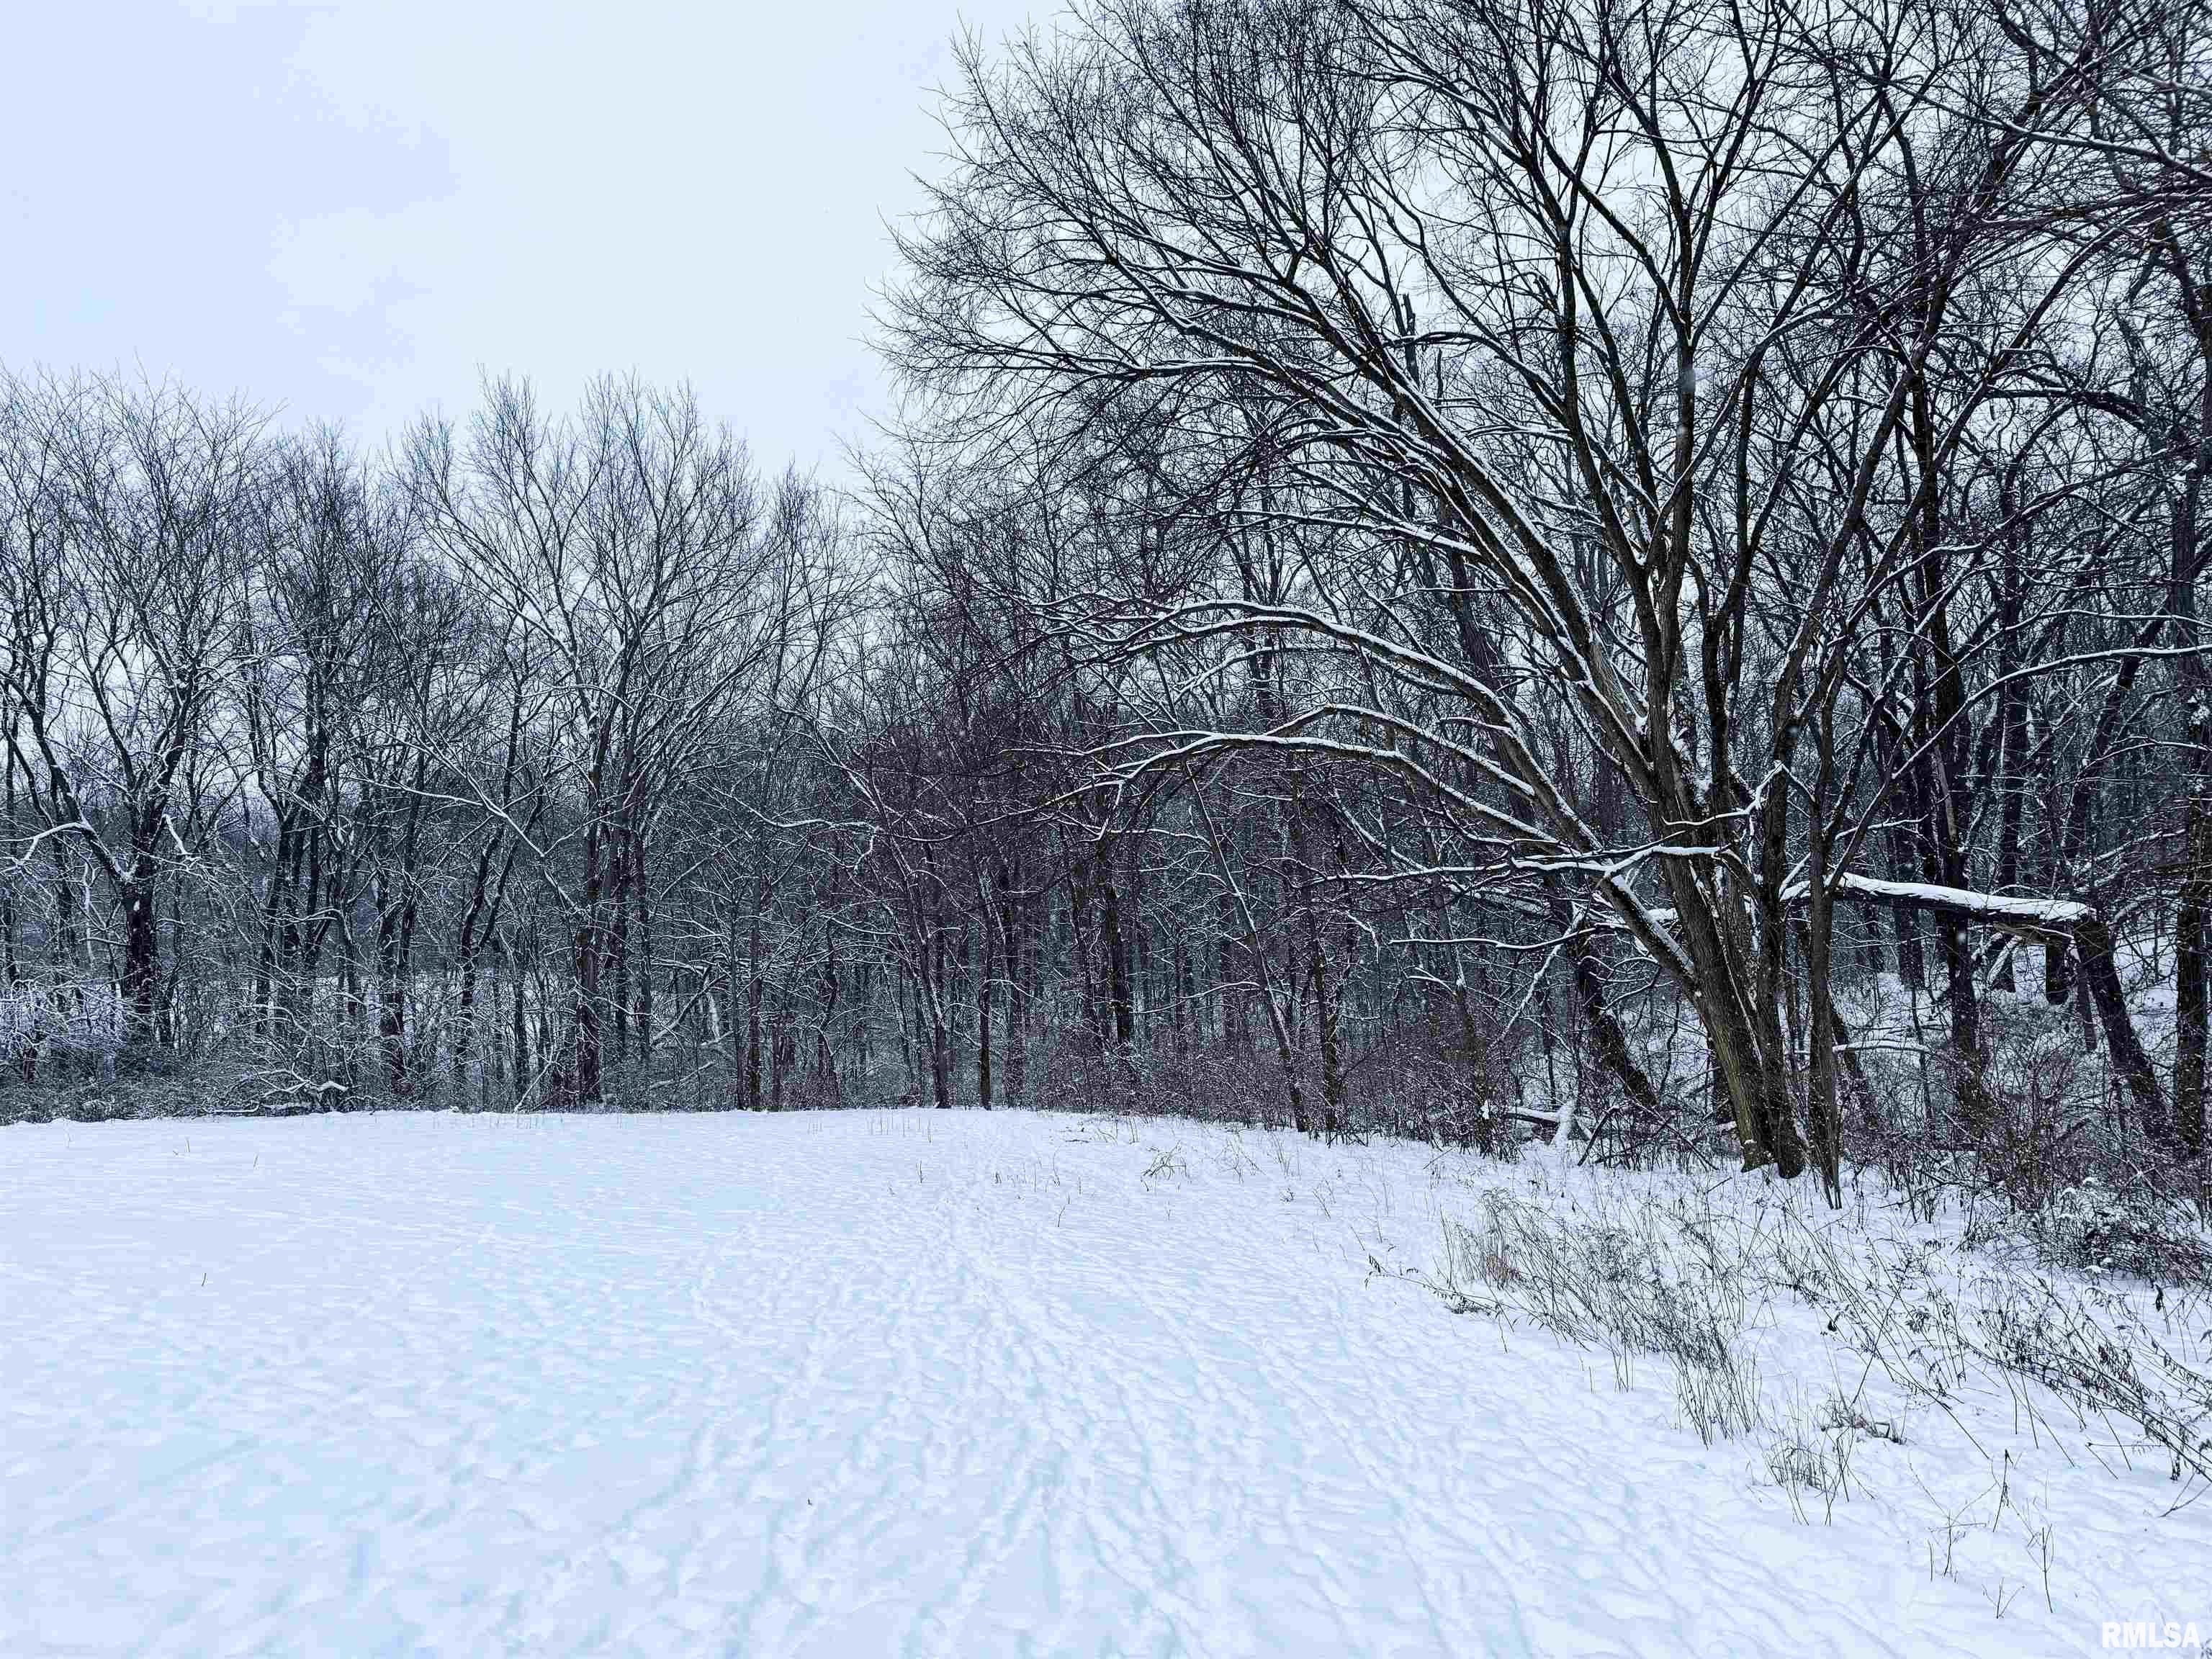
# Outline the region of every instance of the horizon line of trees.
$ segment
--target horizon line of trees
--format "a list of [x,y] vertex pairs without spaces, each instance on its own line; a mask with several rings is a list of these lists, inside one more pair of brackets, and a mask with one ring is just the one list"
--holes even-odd
[[[1382,1127],[1495,1144],[1516,1119],[1613,1156],[1730,1141],[1746,1165],[1838,1182],[1846,1149],[1897,1142],[2053,1169],[2088,1140],[2138,1167],[2203,1170],[2212,884],[2212,695],[2202,627],[2212,391],[2212,15],[2202,0],[1087,0],[1052,29],[963,54],[944,112],[951,149],[878,319],[902,403],[848,492],[759,474],[685,393],[604,381],[567,417],[501,380],[465,427],[424,421],[378,458],[168,387],[16,375],[0,390],[0,715],[7,737],[0,928],[30,1064],[97,1006],[131,1051],[228,1047],[279,1088],[489,1104],[884,1099],[1149,1102],[1263,1115],[1320,1134]],[[2174,982],[2172,1029],[2141,1019],[2146,975]]]

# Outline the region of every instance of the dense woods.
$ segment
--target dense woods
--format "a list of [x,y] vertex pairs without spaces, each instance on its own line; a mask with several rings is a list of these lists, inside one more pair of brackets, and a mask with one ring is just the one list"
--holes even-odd
[[1093,0],[1051,31],[960,56],[942,159],[877,319],[900,410],[842,487],[764,471],[683,392],[610,380],[559,411],[522,380],[487,382],[471,416],[368,444],[158,382],[15,368],[0,388],[0,975],[11,1090],[165,1078],[236,1108],[1115,1104],[1500,1145],[1531,1132],[1596,1158],[1729,1156],[1838,1184],[1857,1158],[1994,1176],[2023,1204],[2089,1167],[2163,1185],[2203,1182],[2212,885],[2212,698],[2198,596],[2212,538],[2212,22],[2200,0]]

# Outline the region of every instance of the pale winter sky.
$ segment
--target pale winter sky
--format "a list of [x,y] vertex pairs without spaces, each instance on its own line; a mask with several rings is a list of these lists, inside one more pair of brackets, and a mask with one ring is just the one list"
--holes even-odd
[[431,404],[459,416],[472,404],[478,368],[527,372],[562,405],[603,369],[693,381],[710,414],[729,420],[771,468],[789,458],[836,472],[837,444],[882,404],[883,386],[863,341],[871,290],[890,269],[884,222],[911,210],[943,137],[927,112],[962,20],[994,41],[1023,23],[1025,0],[18,0],[8,8],[8,73],[0,117],[0,364],[138,369],[282,406],[287,421],[336,420],[376,442]]

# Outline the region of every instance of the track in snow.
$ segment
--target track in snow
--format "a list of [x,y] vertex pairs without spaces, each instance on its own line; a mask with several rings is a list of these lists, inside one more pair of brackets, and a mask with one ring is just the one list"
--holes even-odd
[[[1283,1136],[1035,1115],[907,1113],[610,1118],[408,1115],[15,1127],[0,1146],[0,1652],[904,1655],[1909,1654],[2089,1650],[2097,1607],[1993,1620],[1977,1591],[1923,1572],[1916,1542],[1873,1526],[1804,1527],[1744,1475],[1747,1453],[1702,1448],[1656,1405],[1547,1340],[1462,1318],[1365,1259],[1397,1243],[1423,1267],[1440,1197],[1419,1147],[1320,1148]],[[2121,1591],[2157,1596],[2164,1560],[2154,1549]]]

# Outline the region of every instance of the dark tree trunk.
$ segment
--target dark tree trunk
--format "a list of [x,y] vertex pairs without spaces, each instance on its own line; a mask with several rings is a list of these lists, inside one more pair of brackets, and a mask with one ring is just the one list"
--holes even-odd
[[143,853],[135,855],[122,891],[124,915],[124,955],[120,991],[127,1011],[129,1038],[133,1043],[150,1041],[154,1035],[158,982],[156,903],[157,867],[149,854]]
[[1068,858],[1070,880],[1071,951],[1080,982],[1085,1027],[1102,1051],[1110,1046],[1109,1016],[1095,973],[1088,849],[1073,851]]
[[[2196,448],[2185,486],[2171,506],[2169,520],[2169,604],[2185,645],[2194,648],[2179,659],[2179,680],[2186,696],[2184,869],[2177,905],[2177,1041],[2173,1133],[2185,1153],[2194,1159],[2205,1152],[2207,1035],[2212,1008],[2208,1006],[2208,910],[2212,910],[2212,672],[2209,672],[2197,623],[2197,580],[2200,557],[2198,520],[2208,477],[2212,477],[2212,283],[2186,310],[2197,334],[2201,381],[2195,423]],[[2191,280],[2185,266],[2180,274],[2185,286]]]
[[532,1079],[526,1000],[526,977],[518,952],[509,945],[508,963],[512,981],[512,1047],[514,1073],[514,1102],[519,1108]]
[[[1632,1052],[1624,1030],[1604,1000],[1601,965],[1593,938],[1574,952],[1573,981],[1601,1062],[1648,1121],[1658,1116],[1662,1107],[1656,1088]],[[1461,998],[1462,1026],[1471,1028],[1471,1012],[1466,1008],[1463,991]]]
[[611,1047],[618,1077],[629,1054],[630,1034],[631,975],[629,947],[629,887],[634,863],[626,828],[618,821],[610,830],[608,860],[611,868],[608,902],[609,915],[606,951]]
[[655,1012],[653,974],[655,940],[653,910],[647,882],[646,848],[643,836],[633,836],[630,842],[633,862],[631,889],[635,910],[636,954],[635,1018],[638,1054],[649,1072],[653,1058]]
[[1237,936],[1234,901],[1225,888],[1218,895],[1217,983],[1222,1040],[1233,1053],[1249,1056],[1253,1048],[1247,993],[1237,981],[1249,976],[1241,972],[1237,958],[1244,949]]
[[402,900],[392,890],[392,877],[380,872],[374,888],[378,927],[377,945],[380,1044],[384,1053],[390,1086],[394,1098],[404,1097],[408,1085],[404,1036],[404,1005],[401,975],[399,934]]
[[2118,972],[2113,935],[2101,915],[2093,912],[2075,927],[2075,939],[2083,975],[2105,1030],[2112,1061],[2135,1102],[2147,1134],[2155,1140],[2167,1134],[2166,1104],[2149,1060],[2135,1030]]
[[1134,1034],[1131,952],[1121,912],[1121,900],[1109,842],[1103,839],[1097,846],[1095,878],[1099,904],[1100,942],[1110,1006],[1110,1044],[1124,1054],[1131,1048]]
[[994,979],[990,959],[988,933],[987,926],[976,986],[977,1031],[976,1048],[976,1073],[979,1106],[986,1111],[993,1108],[992,1040],[992,1024]]
[[1012,872],[1003,866],[999,873],[1004,977],[1007,985],[1008,1002],[1005,1030],[1006,1067],[1006,1097],[1008,1106],[1019,1106],[1027,1097],[1028,993],[1022,969],[1026,953],[1020,915],[1020,906],[1012,882]]

